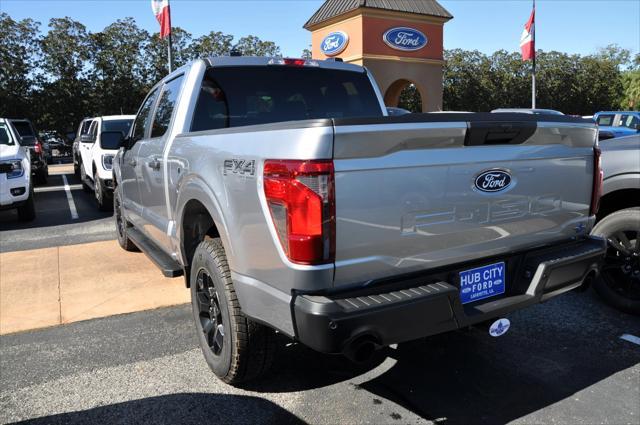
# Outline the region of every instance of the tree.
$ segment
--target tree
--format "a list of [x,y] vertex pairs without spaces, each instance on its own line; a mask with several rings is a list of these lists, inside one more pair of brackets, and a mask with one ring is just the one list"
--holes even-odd
[[[148,67],[147,82],[150,87],[168,74],[168,40],[161,38],[159,33],[154,33],[150,38],[149,42],[145,49],[146,60]],[[188,32],[179,27],[172,27],[172,47],[173,65],[174,69],[182,66],[189,62],[193,58],[194,54],[192,43],[192,35]]]
[[38,37],[39,23],[29,19],[25,19],[18,22],[13,20],[7,13],[0,13],[0,67],[0,116],[9,117],[23,117],[34,118],[31,109],[34,81],[37,71],[37,63],[36,59],[39,55],[39,42]]
[[51,19],[49,23],[50,30],[41,40],[40,45],[42,53],[41,69],[45,72],[38,76],[39,90],[34,94],[32,107],[36,115],[38,126],[43,129],[56,130],[62,134],[70,129],[74,129],[81,119],[93,112],[90,100],[90,86],[87,77],[88,61],[91,55],[91,42],[85,26],[69,17]]
[[216,32],[212,31],[208,35],[202,36],[194,40],[191,47],[193,56],[196,57],[220,56],[229,55],[233,45],[233,36],[218,31]]
[[422,100],[420,95],[415,85],[413,84],[408,84],[402,91],[400,95],[399,100],[398,107],[408,110],[411,112],[418,113],[422,112]]
[[142,53],[145,48],[149,43],[149,35],[147,31],[139,28],[133,18],[127,18],[117,21],[106,27],[103,31],[91,35],[92,45],[92,52],[91,59],[92,69],[90,74],[93,94],[92,98],[95,111],[95,115],[128,114],[135,113],[148,88],[146,81],[149,71],[146,60]]
[[240,39],[234,48],[244,56],[264,56],[271,57],[269,56],[277,57],[281,56],[280,49],[274,42],[261,40],[255,36],[250,35]]
[[633,70],[624,73],[623,75],[622,82],[624,93],[621,103],[621,108],[627,110],[640,110],[640,70]]
[[312,59],[312,51],[310,50],[311,49],[305,48],[302,53],[301,56],[302,59],[304,59],[308,60]]

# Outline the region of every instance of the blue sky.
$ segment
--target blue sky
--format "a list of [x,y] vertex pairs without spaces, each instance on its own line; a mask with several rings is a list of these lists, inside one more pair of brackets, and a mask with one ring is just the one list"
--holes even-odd
[[[214,30],[236,35],[236,39],[250,34],[276,42],[285,56],[298,56],[310,43],[310,34],[301,27],[321,4],[322,0],[237,0],[233,1],[211,0],[171,0],[173,24],[189,31],[196,37]],[[640,51],[640,0],[537,0],[537,44],[540,49],[585,54],[593,53],[598,48],[614,43],[636,52]],[[501,49],[515,51],[519,49],[519,38],[531,9],[531,0],[441,0],[441,4],[454,15],[454,19],[445,25],[445,48],[477,49],[486,53]],[[117,19],[129,16],[134,17],[139,25],[149,31],[158,31],[158,26],[152,13],[149,0],[1,0],[0,9],[15,19],[30,17],[45,24],[50,18],[68,16],[82,22],[92,31],[98,31]]]

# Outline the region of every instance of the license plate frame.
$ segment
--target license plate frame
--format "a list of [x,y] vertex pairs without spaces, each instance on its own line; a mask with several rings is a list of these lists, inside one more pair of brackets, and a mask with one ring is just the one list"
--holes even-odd
[[501,295],[505,293],[506,285],[506,263],[502,261],[470,269],[461,271],[458,274],[460,286],[459,292],[461,304],[466,304]]

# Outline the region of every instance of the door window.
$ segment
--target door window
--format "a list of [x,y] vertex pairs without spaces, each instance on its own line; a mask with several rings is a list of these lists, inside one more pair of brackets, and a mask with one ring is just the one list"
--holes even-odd
[[640,120],[634,115],[628,114],[626,114],[621,116],[620,125],[628,128],[635,129],[635,126],[640,123]]
[[602,115],[598,116],[597,123],[598,126],[611,126],[613,125],[614,117],[616,116],[612,115],[608,114],[609,115]]
[[166,133],[169,126],[173,111],[175,107],[183,78],[183,76],[180,76],[168,82],[164,86],[163,90],[156,107],[150,138],[161,137]]
[[134,122],[133,136],[134,140],[138,140],[143,139],[145,135],[145,131],[149,123],[151,117],[151,113],[152,107],[156,99],[158,91],[159,90],[155,89],[149,94],[143,103],[138,113]]

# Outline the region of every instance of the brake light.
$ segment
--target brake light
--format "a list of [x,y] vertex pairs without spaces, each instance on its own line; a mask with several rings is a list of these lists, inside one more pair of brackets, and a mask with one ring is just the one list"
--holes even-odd
[[319,62],[312,60],[299,59],[291,58],[274,58],[267,63],[270,65],[282,65],[300,67],[310,66],[311,67],[319,67]]
[[590,215],[596,215],[599,209],[601,194],[602,196],[603,176],[603,171],[601,165],[601,152],[600,148],[596,146],[594,149],[594,165],[593,184],[591,201],[590,210]]
[[35,144],[34,145],[34,149],[35,153],[40,154],[42,153],[42,146],[40,142],[41,141],[36,140]]
[[306,161],[288,160],[266,160],[264,166],[264,190],[269,210],[283,250],[291,261],[302,264],[320,264],[333,262],[335,258],[335,204],[334,169],[332,160],[310,160]]

